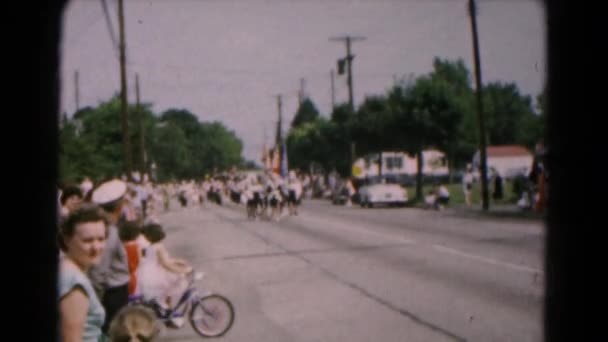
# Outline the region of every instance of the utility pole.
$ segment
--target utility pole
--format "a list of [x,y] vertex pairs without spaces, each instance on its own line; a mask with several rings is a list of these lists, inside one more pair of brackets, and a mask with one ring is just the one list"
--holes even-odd
[[476,100],[478,117],[480,146],[480,158],[482,197],[482,206],[484,211],[489,210],[489,204],[487,172],[486,139],[486,132],[482,98],[482,83],[479,51],[479,47],[476,18],[476,6],[474,0],[469,0],[469,15],[470,15],[473,40],[476,87]]
[[[357,41],[361,41],[366,39],[365,37],[355,36],[347,36],[340,37],[335,37],[328,39],[331,41],[346,41],[346,57],[338,60],[338,75],[342,74],[344,63],[348,64],[347,65],[347,81],[349,96],[349,104],[350,114],[354,115],[355,111],[353,95],[352,67],[352,63],[355,56],[351,54],[351,42]],[[352,172],[352,165],[355,160],[355,149],[356,143],[353,141],[351,141],[350,158],[349,170],[349,174],[353,173]]]
[[128,181],[132,179],[131,169],[132,171],[131,158],[131,153],[129,137],[127,101],[127,91],[126,68],[125,43],[124,20],[123,0],[118,0],[118,13],[120,37],[119,47],[120,53],[120,65],[121,87],[121,110],[122,122],[123,144],[124,170],[126,173]]
[[266,126],[265,125],[261,125],[263,126],[263,135],[262,154],[262,166],[264,170],[266,170],[268,163],[268,158],[270,158],[269,155],[266,144],[267,138]]
[[352,70],[352,63],[355,56],[351,54],[351,42],[357,41],[361,41],[366,39],[365,37],[353,36],[346,36],[342,37],[336,37],[330,38],[330,41],[346,41],[346,49],[347,53],[345,58],[340,60],[339,63],[340,65],[340,61],[345,61],[347,68],[347,81],[349,96],[349,105],[351,110],[351,114],[355,112],[354,107],[353,91]]
[[305,80],[306,79],[302,78],[300,80],[300,90],[298,94],[298,99],[300,107],[301,106],[306,97],[305,92]]
[[334,75],[334,71],[332,68],[330,71],[331,93],[331,99],[332,111],[335,107],[335,92]]
[[[278,169],[278,173],[280,173],[282,161],[282,150],[283,148],[282,143],[283,139],[282,134],[282,97],[279,93],[277,96],[278,118],[275,137],[275,149],[274,153],[277,153],[279,162]],[[272,165],[273,168],[276,165]],[[275,159],[274,156],[273,154],[273,159]]]
[[75,112],[78,112],[80,108],[79,103],[79,71],[77,70],[76,69],[74,77],[75,85],[75,105],[76,107]]
[[140,167],[140,173],[142,177],[141,179],[143,182],[143,176],[145,172],[146,174],[147,168],[147,164],[145,148],[145,134],[143,120],[144,113],[141,109],[140,101],[140,97],[139,78],[136,72],[136,105],[138,117],[139,130],[140,134],[140,154],[141,152],[140,159],[141,162]]
[[277,98],[278,115],[278,119],[275,138],[275,144],[276,146],[280,146],[282,139],[282,97],[280,94],[276,96]]

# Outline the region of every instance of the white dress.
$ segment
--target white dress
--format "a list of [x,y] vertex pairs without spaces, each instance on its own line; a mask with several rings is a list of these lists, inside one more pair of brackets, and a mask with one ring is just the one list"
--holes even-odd
[[183,276],[172,272],[163,267],[160,263],[157,251],[157,245],[153,244],[145,248],[143,256],[138,267],[138,291],[146,301],[154,299],[160,304],[164,306],[166,297],[174,294],[175,290],[183,291],[183,287],[182,283]]

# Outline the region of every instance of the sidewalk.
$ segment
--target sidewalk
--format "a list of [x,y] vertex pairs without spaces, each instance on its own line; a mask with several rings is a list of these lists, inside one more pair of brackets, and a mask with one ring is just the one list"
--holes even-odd
[[543,221],[546,215],[546,211],[543,213],[539,213],[532,210],[522,210],[514,204],[493,204],[491,203],[487,211],[483,211],[481,204],[475,204],[469,208],[465,205],[457,205],[449,206],[444,210],[455,215],[465,217],[482,217],[487,218],[510,219],[518,219],[538,221]]

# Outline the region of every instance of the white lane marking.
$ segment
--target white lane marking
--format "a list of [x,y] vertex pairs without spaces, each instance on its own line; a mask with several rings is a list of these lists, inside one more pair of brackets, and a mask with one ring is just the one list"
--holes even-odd
[[521,271],[530,272],[528,273],[538,274],[542,275],[544,271],[533,268],[521,265],[514,264],[494,259],[476,255],[467,253],[454,249],[440,245],[433,244],[432,246],[435,250],[471,259],[483,262],[494,265],[497,265],[516,270]]
[[367,228],[357,225],[351,223],[347,224],[335,221],[325,220],[319,217],[312,216],[306,215],[300,215],[298,218],[315,222],[320,222],[324,224],[324,225],[333,229],[352,232],[356,232],[361,234],[365,234],[374,236],[389,240],[393,242],[396,240],[401,243],[408,244],[416,244],[416,241],[399,236],[396,236],[392,234],[383,233],[371,230]]

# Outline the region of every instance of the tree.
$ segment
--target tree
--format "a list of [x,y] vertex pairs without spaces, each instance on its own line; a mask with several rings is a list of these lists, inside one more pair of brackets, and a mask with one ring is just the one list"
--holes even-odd
[[343,103],[338,105],[337,105],[333,110],[331,114],[331,121],[337,124],[342,125],[347,124],[348,122],[351,118],[351,114],[350,107],[348,103]]
[[330,145],[328,152],[331,157],[327,170],[335,170],[343,177],[347,177],[351,175],[352,158],[356,158],[356,156],[351,156],[351,144],[355,144],[354,132],[356,128],[356,118],[352,112],[349,103],[341,103],[333,108],[331,115],[330,123],[325,127],[324,131],[327,136],[327,140]]
[[300,105],[297,111],[290,126],[294,128],[306,123],[314,122],[319,116],[319,112],[314,103],[307,97]]
[[384,96],[372,96],[366,98],[357,111],[355,118],[353,135],[357,142],[358,150],[360,154],[376,153],[388,149],[392,148],[393,136],[392,132],[393,117],[392,113],[389,109],[387,101]]
[[422,170],[423,164],[422,151],[431,144],[431,128],[432,124],[428,109],[432,106],[428,98],[431,80],[427,77],[419,77],[412,86],[404,87],[397,85],[390,90],[388,97],[389,105],[394,115],[393,128],[400,132],[398,136],[400,139],[399,143],[409,154],[417,157],[418,164],[416,180],[416,198],[418,201],[422,200]]
[[455,61],[452,61],[435,57],[433,63],[433,71],[430,75],[431,78],[435,80],[443,80],[450,86],[457,96],[462,96],[471,92],[471,85],[470,72],[466,67],[463,60],[459,59]]
[[76,147],[78,153],[71,156],[69,163],[75,165],[80,176],[86,175],[98,180],[111,177],[119,177],[123,172],[123,153],[122,146],[123,142],[122,138],[120,100],[117,94],[109,100],[100,104],[94,108],[86,108],[74,114],[74,121],[78,138],[75,142],[80,146]]
[[308,170],[312,163],[317,163],[326,168],[328,167],[328,149],[331,149],[326,139],[327,137],[326,133],[328,129],[327,127],[328,123],[326,119],[318,118],[316,121],[304,123],[291,129],[287,137],[287,150],[290,160],[289,160],[291,168],[295,169]]
[[187,171],[190,163],[187,138],[181,127],[171,122],[157,128],[155,138],[150,142],[152,157],[157,166],[157,179],[162,182],[170,180],[183,179],[188,177]]
[[207,173],[211,172],[216,169],[221,170],[227,170],[234,166],[239,166],[242,162],[241,154],[243,146],[241,140],[237,138],[233,131],[229,131],[221,122],[213,122],[211,123],[205,123],[201,124],[201,135],[197,141],[198,145],[198,152],[196,160],[199,162],[199,167],[193,171],[198,173],[202,172]]
[[[205,174],[214,172],[216,170],[225,170],[233,166],[240,165],[242,160],[241,154],[242,150],[242,143],[236,136],[233,131],[229,131],[221,122],[205,123],[200,123],[194,114],[186,110],[169,109],[161,115],[161,121],[177,127],[183,132],[184,140],[178,140],[180,144],[184,144],[183,157],[185,161],[176,165],[174,161],[165,167],[176,168],[175,171],[180,178],[200,178]],[[158,162],[158,168],[163,168],[162,162]],[[175,134],[179,134],[176,130]],[[173,160],[169,158],[166,160]]]
[[196,115],[185,109],[169,109],[161,114],[160,119],[161,122],[169,122],[180,127],[186,136],[186,137],[191,138],[195,136],[198,132],[200,128],[200,124],[198,119]]
[[507,83],[495,82],[487,84],[484,88],[483,93],[484,108],[488,123],[487,127],[488,131],[489,144],[495,145],[514,144],[521,144],[526,146],[531,149],[541,137],[539,130],[539,116],[535,114],[530,96],[524,96],[520,94],[517,86],[513,83]]
[[388,96],[388,105],[392,114],[383,119],[387,124],[386,130],[394,140],[384,139],[383,146],[402,146],[409,154],[417,156],[416,196],[417,200],[422,200],[422,172],[424,164],[422,150],[429,148],[436,148],[444,152],[449,159],[455,154],[454,149],[461,137],[461,126],[465,109],[463,102],[459,101],[458,93],[460,90],[464,94],[463,84],[453,83],[449,82],[450,77],[444,77],[443,74],[447,74],[446,70],[450,70],[444,62],[438,67],[438,71],[422,77],[418,77],[412,86],[397,85],[390,90]]
[[462,59],[452,61],[435,57],[433,64],[433,71],[430,75],[431,79],[437,82],[444,83],[443,87],[447,87],[449,91],[447,97],[451,106],[459,117],[458,123],[454,126],[449,128],[453,134],[448,141],[439,142],[437,146],[446,153],[451,177],[453,169],[462,168],[470,161],[472,156],[476,150],[478,133],[478,127],[474,103],[474,93],[471,87],[471,74],[464,63]]
[[[130,133],[132,141],[139,141],[142,133],[139,122],[141,116],[145,138],[145,152],[147,156],[147,163],[155,162],[157,169],[157,178],[161,181],[172,179],[189,179],[201,177],[205,172],[209,172],[216,168],[225,169],[242,163],[242,143],[234,133],[218,122],[208,123],[200,123],[195,115],[184,109],[171,109],[158,116],[151,111],[152,104],[143,104],[138,108],[129,105],[129,112],[139,114],[130,116]],[[59,145],[60,174],[63,181],[75,182],[86,175],[98,180],[105,178],[121,176],[123,171],[122,144],[122,132],[120,118],[120,101],[117,95],[95,107],[83,108],[74,114],[72,119],[64,120],[60,128]],[[149,165],[142,165],[141,150],[140,144],[132,144],[132,154],[138,166],[148,170]]]

